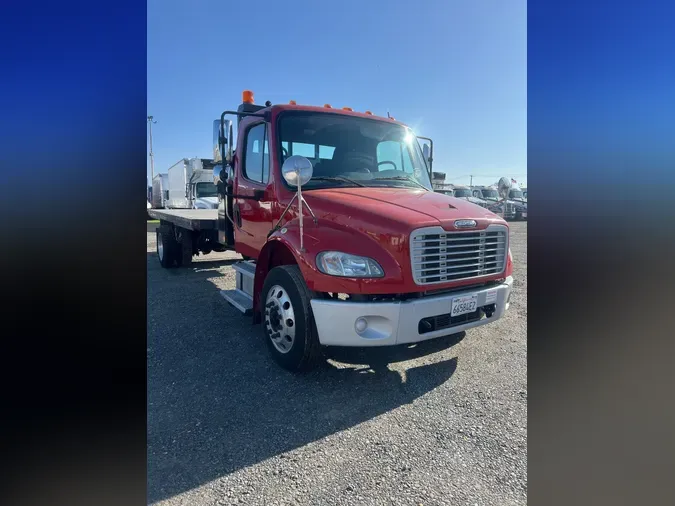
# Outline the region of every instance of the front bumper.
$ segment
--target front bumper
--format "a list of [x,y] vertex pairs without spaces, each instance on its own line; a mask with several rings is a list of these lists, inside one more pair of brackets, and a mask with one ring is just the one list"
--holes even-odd
[[[322,345],[362,347],[373,346],[391,346],[401,344],[418,342],[456,333],[495,321],[501,317],[508,308],[513,281],[513,277],[508,277],[503,283],[488,288],[470,289],[437,296],[432,296],[400,302],[356,302],[313,299],[311,305],[318,332],[319,340]],[[494,310],[491,316],[483,315],[478,319],[430,331],[420,332],[422,320],[444,318],[449,322],[447,316],[450,312],[452,299],[466,295],[477,295],[478,308],[486,307]],[[356,331],[355,323],[358,318],[364,318],[367,323],[366,329],[360,333]]]

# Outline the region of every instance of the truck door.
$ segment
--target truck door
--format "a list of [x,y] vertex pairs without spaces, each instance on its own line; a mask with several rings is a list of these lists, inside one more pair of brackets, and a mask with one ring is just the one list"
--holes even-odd
[[[270,176],[269,135],[269,126],[264,122],[253,122],[244,127],[244,135],[240,138],[237,150],[241,155],[235,181],[235,193],[238,197],[234,200],[233,211],[233,219],[236,225],[235,230],[235,250],[243,255],[256,258],[266,241],[268,233],[272,227],[272,215],[271,210],[273,190]],[[254,197],[256,192],[263,195],[260,200],[240,197]]]

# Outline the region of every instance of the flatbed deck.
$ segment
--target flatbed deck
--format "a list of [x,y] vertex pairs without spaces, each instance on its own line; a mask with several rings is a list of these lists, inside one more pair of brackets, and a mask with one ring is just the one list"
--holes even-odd
[[148,209],[149,216],[155,219],[169,222],[179,227],[191,230],[208,230],[217,228],[217,209]]

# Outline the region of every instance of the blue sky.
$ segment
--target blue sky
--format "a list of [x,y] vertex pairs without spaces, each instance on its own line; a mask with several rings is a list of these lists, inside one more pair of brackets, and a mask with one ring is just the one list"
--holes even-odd
[[244,88],[254,90],[256,102],[285,103],[292,99],[301,104],[347,106],[386,116],[387,111],[422,135],[433,138],[435,153],[434,170],[446,172],[448,182],[467,183],[472,173],[474,184],[490,184],[505,175],[526,183],[527,59],[526,0],[447,0],[406,2],[399,0],[244,2],[205,0],[148,0],[148,112],[159,122],[153,125],[153,148],[155,155],[155,173],[164,172],[181,157],[211,157],[212,122],[223,110],[237,108]]

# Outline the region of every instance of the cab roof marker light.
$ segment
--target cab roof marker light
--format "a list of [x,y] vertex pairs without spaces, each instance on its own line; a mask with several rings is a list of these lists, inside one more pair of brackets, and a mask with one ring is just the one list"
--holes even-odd
[[351,111],[352,111],[354,110],[350,107],[343,107],[342,110]]
[[290,100],[289,103],[291,105],[297,105],[297,102],[294,100]]
[[371,111],[367,110],[365,112],[366,115],[373,115],[373,113]]
[[330,108],[329,109],[333,107],[329,104],[324,104],[325,109],[326,108]]

